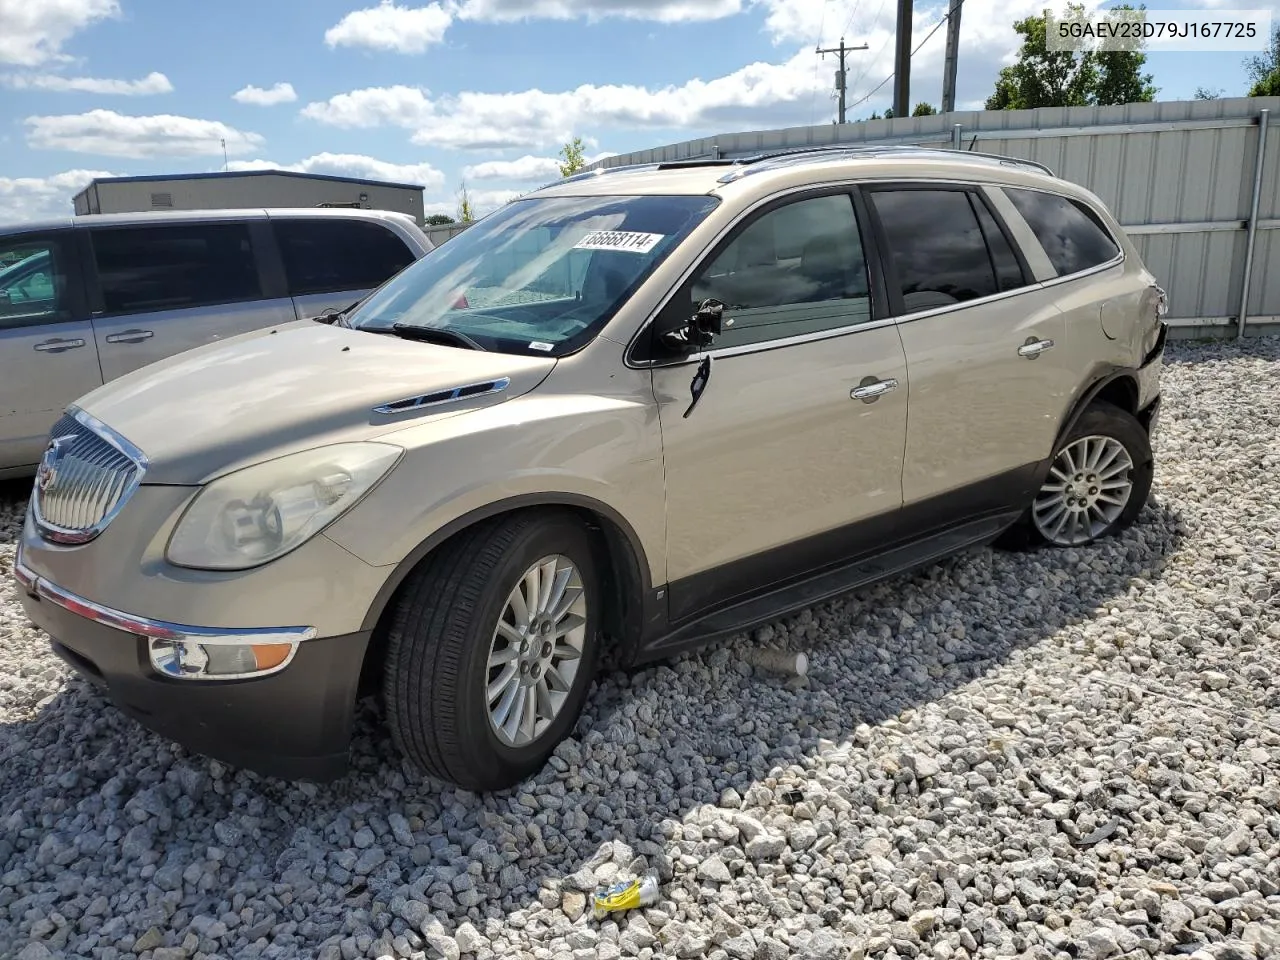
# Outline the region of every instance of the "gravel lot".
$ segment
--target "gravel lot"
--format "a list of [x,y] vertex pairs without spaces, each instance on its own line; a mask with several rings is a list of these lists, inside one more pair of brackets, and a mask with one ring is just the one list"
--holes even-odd
[[[1015,556],[983,550],[761,629],[759,639],[809,651],[814,676],[806,682],[751,673],[732,644],[641,673],[603,678],[578,732],[541,776],[510,794],[482,799],[425,781],[403,766],[366,716],[355,751],[357,773],[325,789],[266,781],[183,752],[124,718],[60,665],[21,613],[7,575],[23,505],[19,489],[0,502],[0,958],[192,958],[649,957],[714,958],[1003,957],[1280,957],[1280,340],[1235,345],[1171,345],[1153,503],[1126,537],[1090,549]],[[655,868],[664,880],[659,905],[599,924],[583,908],[595,883]]]

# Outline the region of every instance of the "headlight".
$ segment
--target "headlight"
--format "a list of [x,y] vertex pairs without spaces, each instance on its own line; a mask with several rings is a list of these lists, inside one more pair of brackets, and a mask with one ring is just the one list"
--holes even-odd
[[350,443],[318,448],[252,466],[217,479],[202,490],[183,514],[170,538],[166,553],[168,561],[178,566],[205,569],[240,570],[264,564],[294,550],[348,510],[392,468],[403,452],[399,447],[376,443]]

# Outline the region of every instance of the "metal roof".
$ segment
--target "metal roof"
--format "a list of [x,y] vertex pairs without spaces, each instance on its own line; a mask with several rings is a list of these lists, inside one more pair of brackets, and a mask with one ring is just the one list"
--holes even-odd
[[407,183],[272,169],[261,170],[227,171],[162,175],[146,175],[96,178],[75,196],[80,196],[93,187],[101,184],[155,182],[173,182],[189,180],[222,179],[261,176],[281,176],[315,181],[343,183],[366,186],[381,186],[405,189],[424,190],[424,185]]

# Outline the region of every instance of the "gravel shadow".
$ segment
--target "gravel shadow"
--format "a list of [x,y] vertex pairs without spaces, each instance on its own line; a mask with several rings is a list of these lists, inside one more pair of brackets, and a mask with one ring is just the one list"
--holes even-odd
[[[1138,581],[1155,582],[1186,533],[1179,516],[1155,495],[1134,529],[1091,548],[1016,554],[977,549],[757,629],[755,640],[809,653],[812,676],[804,682],[754,672],[738,655],[753,638],[740,638],[644,671],[601,676],[576,731],[539,775],[509,793],[479,797],[424,779],[402,761],[381,729],[376,705],[364,705],[352,749],[353,773],[337,783],[317,787],[264,779],[190,754],[122,716],[86,682],[65,675],[34,628],[26,627],[37,649],[13,688],[0,693],[23,718],[0,726],[0,906],[50,909],[82,893],[75,876],[103,874],[106,893],[128,883],[128,934],[137,937],[150,928],[183,930],[194,915],[218,916],[235,903],[270,896],[272,922],[248,931],[287,950],[306,948],[363,930],[388,939],[415,931],[403,920],[405,899],[423,901],[450,934],[464,919],[483,926],[531,905],[575,907],[576,894],[611,875],[656,868],[666,880],[699,854],[699,824],[708,808],[722,814],[744,804],[804,819],[798,788],[817,759],[861,746],[908,715],[1053,639],[1066,626],[1098,616]],[[892,803],[925,790],[908,756],[888,797],[851,785],[843,787],[854,806]],[[7,862],[34,847],[44,873],[6,876]],[[45,829],[70,814],[86,839]],[[0,489],[0,515],[21,509],[12,491]],[[721,837],[741,858],[747,836],[736,837]]]

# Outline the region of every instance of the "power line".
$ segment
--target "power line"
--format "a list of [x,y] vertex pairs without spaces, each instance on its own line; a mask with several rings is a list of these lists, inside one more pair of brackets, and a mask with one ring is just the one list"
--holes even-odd
[[[888,38],[877,50],[875,54],[865,62],[854,81],[853,85],[856,86],[860,84],[865,77],[872,63],[880,56],[891,41],[892,38]],[[881,0],[880,4],[875,14],[872,19],[872,23],[878,23],[885,6],[887,0]]]
[[847,34],[852,26],[854,17],[856,14],[860,1],[861,0],[854,0],[854,2],[845,26],[841,32],[843,34]]
[[[941,27],[950,20],[951,10],[936,23],[929,33],[911,52],[912,59]],[[855,107],[867,101],[886,84],[890,82],[896,74],[896,70],[888,76],[869,92],[848,106]],[[963,5],[964,0],[957,0],[953,9],[958,12]]]
[[[818,65],[815,61],[813,82],[812,86],[813,90],[811,97],[811,117],[810,122],[812,126],[815,122],[816,112],[817,84],[818,72]],[[815,47],[821,42],[821,38],[825,30],[825,18],[827,5],[831,0],[824,0],[822,10],[822,14],[818,34],[815,40]]]

